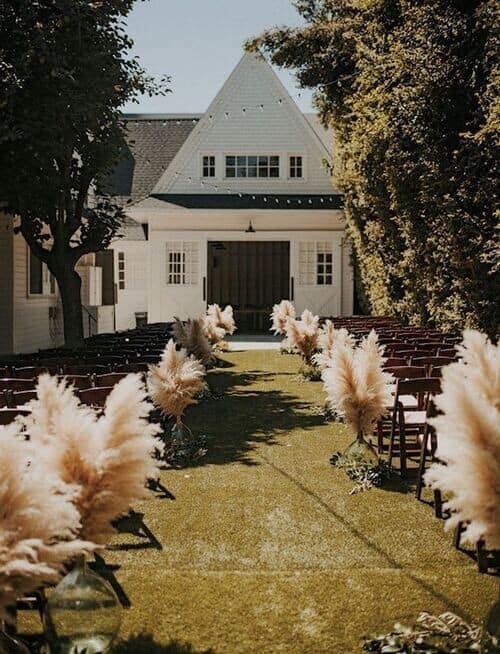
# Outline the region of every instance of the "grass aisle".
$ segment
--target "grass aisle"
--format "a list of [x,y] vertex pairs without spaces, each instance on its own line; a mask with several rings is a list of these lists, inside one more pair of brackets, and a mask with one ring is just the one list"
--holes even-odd
[[[194,432],[210,435],[210,453],[196,466],[162,473],[162,481],[170,493],[137,506],[149,531],[147,536],[123,534],[116,538],[115,551],[106,553],[106,562],[116,564],[116,576],[132,605],[125,611],[122,636],[131,640],[117,649],[120,654],[221,653],[324,653],[347,654],[359,652],[361,635],[389,629],[395,621],[412,622],[422,610],[438,613],[450,609],[469,619],[481,620],[498,594],[498,578],[479,575],[472,560],[452,549],[452,535],[443,533],[443,525],[433,517],[432,508],[419,503],[399,486],[349,496],[350,481],[328,463],[333,451],[345,447],[352,438],[344,425],[326,424],[314,410],[324,399],[321,384],[298,381],[299,358],[266,350],[224,354],[231,367],[209,373],[210,388],[223,392],[223,399],[206,401],[191,410],[187,421]],[[129,637],[140,632],[150,635],[135,639]]]

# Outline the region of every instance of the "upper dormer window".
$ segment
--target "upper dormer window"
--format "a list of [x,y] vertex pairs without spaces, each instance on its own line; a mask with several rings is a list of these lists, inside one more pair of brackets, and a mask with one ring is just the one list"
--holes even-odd
[[216,175],[216,159],[214,155],[205,155],[203,157],[202,174],[204,178],[214,178]]
[[292,179],[296,179],[303,178],[303,160],[302,156],[292,155],[289,159],[289,177]]
[[234,156],[225,156],[226,167],[226,178],[278,178],[280,175],[280,157],[274,155],[270,156],[266,155],[259,156],[253,155],[252,156],[242,155]]

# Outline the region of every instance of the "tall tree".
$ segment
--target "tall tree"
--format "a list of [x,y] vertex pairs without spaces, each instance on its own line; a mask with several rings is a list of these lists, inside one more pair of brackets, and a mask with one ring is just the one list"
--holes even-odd
[[[132,42],[126,33],[124,20],[134,4],[134,0],[0,0],[0,197],[19,221],[19,229],[34,254],[45,263],[57,281],[63,308],[65,344],[69,346],[79,345],[83,341],[82,307],[80,298],[81,280],[74,267],[83,255],[105,249],[119,228],[124,211],[99,191],[98,180],[118,161],[123,137],[120,110],[124,103],[142,94],[163,94],[166,90],[166,78],[156,82],[146,74],[131,53]],[[89,193],[95,191],[96,202],[88,203]]]
[[375,313],[400,315],[415,324],[432,323],[446,329],[478,326],[492,333],[497,330],[499,309],[498,244],[498,140],[500,123],[498,37],[500,25],[500,5],[494,0],[297,0],[295,4],[305,22],[302,27],[271,29],[246,45],[270,54],[274,63],[296,70],[300,84],[317,89],[316,103],[324,121],[333,127],[340,153],[337,175],[344,194],[348,231],[354,244],[356,268],[367,308]]

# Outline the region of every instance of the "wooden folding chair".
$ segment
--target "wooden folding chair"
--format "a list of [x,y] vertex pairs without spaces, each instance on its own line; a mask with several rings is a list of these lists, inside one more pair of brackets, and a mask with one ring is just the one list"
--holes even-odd
[[[437,461],[435,454],[437,447],[437,435],[434,427],[429,424],[429,419],[437,416],[437,410],[434,402],[431,398],[428,403],[426,414],[426,420],[421,443],[420,455],[418,473],[415,494],[417,499],[421,500],[422,491],[425,486],[424,477],[426,466],[427,456],[430,455],[432,463]],[[442,495],[440,489],[434,489],[434,509],[436,517],[443,518],[442,509]]]
[[31,379],[11,378],[4,378],[0,380],[0,390],[7,391],[13,391],[17,392],[27,390],[34,390],[36,385],[35,381]]
[[0,408],[0,425],[4,425],[3,426],[11,424],[18,416],[29,415],[29,411],[23,409],[7,408]]
[[[417,441],[419,436],[423,434],[426,423],[426,413],[429,397],[440,392],[441,380],[436,378],[424,377],[413,379],[401,379],[397,381],[394,400],[392,425],[389,446],[388,463],[392,466],[392,459],[394,455],[396,436],[399,440],[400,473],[402,477],[406,477],[407,471],[407,436],[415,436]],[[405,406],[400,398],[414,396],[416,400],[416,407]]]
[[423,366],[426,370],[426,374],[429,375],[429,372],[432,367],[439,366],[443,367],[453,362],[453,359],[447,357],[433,356],[429,356],[427,357],[421,357],[412,359],[412,364],[418,366]]
[[108,387],[113,386],[119,382],[126,377],[128,373],[120,372],[114,372],[116,373],[111,373],[100,375],[95,376],[95,387]]
[[111,386],[107,387],[96,387],[77,391],[81,402],[86,405],[98,408],[102,408],[105,406],[106,400],[109,395],[114,387]]
[[61,375],[58,380],[64,380],[76,389],[79,390],[84,390],[92,387],[92,375]]
[[25,405],[31,401],[37,399],[37,392],[34,390],[28,390],[26,391],[12,392],[9,399],[10,406],[14,408],[21,407]]

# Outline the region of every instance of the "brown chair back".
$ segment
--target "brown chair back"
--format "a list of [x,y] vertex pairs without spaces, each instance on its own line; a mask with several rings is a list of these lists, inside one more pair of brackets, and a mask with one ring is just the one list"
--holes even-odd
[[63,375],[58,378],[61,380],[66,380],[70,385],[74,386],[77,390],[82,390],[90,388],[92,385],[92,379],[90,375]]
[[426,371],[424,367],[410,366],[396,366],[398,367],[385,368],[385,372],[392,374],[396,379],[413,379],[425,377]]
[[8,378],[0,379],[0,390],[7,391],[17,391],[34,390],[35,386],[35,381],[32,379]]
[[72,376],[74,375],[79,376],[86,376],[94,374],[105,374],[110,371],[108,366],[100,365],[64,365],[64,374]]
[[20,407],[24,405],[33,400],[37,399],[37,392],[34,390],[30,390],[26,391],[12,392],[10,399],[10,403],[12,407]]
[[106,387],[113,386],[127,376],[127,373],[119,372],[114,373],[110,373],[102,375],[97,375],[95,378],[95,383],[96,387]]
[[81,390],[78,393],[81,402],[84,404],[95,407],[103,408],[105,405],[106,399],[113,389],[111,385],[110,387],[97,387]]

